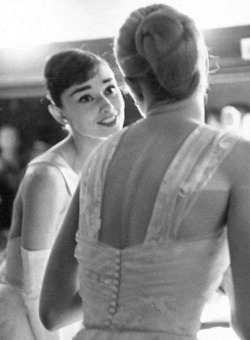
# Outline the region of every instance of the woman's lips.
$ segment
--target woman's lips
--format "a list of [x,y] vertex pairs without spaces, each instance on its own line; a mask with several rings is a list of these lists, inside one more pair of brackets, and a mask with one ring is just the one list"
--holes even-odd
[[115,115],[113,115],[111,116],[101,120],[101,121],[97,123],[100,125],[102,125],[107,127],[111,127],[115,125],[117,120],[117,116]]

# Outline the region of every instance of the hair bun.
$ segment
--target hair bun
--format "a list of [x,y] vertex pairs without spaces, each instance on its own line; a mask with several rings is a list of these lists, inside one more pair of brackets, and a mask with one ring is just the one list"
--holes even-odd
[[135,42],[138,54],[142,57],[146,59],[159,82],[168,92],[172,96],[177,98],[186,95],[189,91],[189,87],[197,86],[199,79],[199,73],[197,71],[198,52],[196,43],[197,37],[194,36],[195,28],[191,19],[186,16],[181,14],[174,10],[169,8],[165,10],[156,11],[148,15],[140,24],[137,29],[135,36]]
[[147,77],[151,84],[155,84],[151,89],[158,94],[160,92],[174,99],[181,99],[190,96],[200,84],[207,86],[207,75],[206,70],[207,64],[207,50],[202,35],[191,18],[166,5],[160,4],[143,7],[131,13],[129,17],[120,29],[114,48],[116,59],[121,70],[127,78],[132,78]]
[[177,20],[170,15],[169,13],[165,14],[160,11],[151,13],[147,18],[144,19],[138,27],[135,37],[135,41],[138,53],[142,56],[150,59],[157,54],[167,53],[171,51],[174,45],[181,37],[183,33],[183,28],[179,20]]

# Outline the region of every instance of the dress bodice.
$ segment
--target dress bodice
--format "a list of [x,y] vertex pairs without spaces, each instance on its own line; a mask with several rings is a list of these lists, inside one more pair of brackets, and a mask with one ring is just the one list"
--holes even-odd
[[80,200],[80,215],[79,228],[76,236],[77,244],[75,255],[79,262],[80,278],[80,292],[83,302],[85,329],[81,331],[76,339],[117,339],[174,340],[195,339],[200,326],[200,315],[207,299],[220,283],[222,276],[229,264],[229,256],[227,244],[227,234],[225,226],[203,238],[179,240],[176,236],[181,224],[194,205],[200,194],[237,141],[237,137],[217,131],[201,125],[190,134],[174,158],[166,172],[160,186],[144,242],[119,250],[99,241],[101,222],[101,200],[107,168],[125,130],[119,133],[99,148],[85,169],[81,183]]

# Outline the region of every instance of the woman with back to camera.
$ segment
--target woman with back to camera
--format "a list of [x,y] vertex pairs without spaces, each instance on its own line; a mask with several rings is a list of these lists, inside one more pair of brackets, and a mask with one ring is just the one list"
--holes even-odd
[[7,247],[7,259],[5,280],[0,284],[0,340],[30,340],[69,339],[78,330],[77,325],[57,332],[49,332],[45,329],[40,321],[38,313],[38,305],[41,286],[45,269],[52,245],[67,210],[70,201],[78,183],[82,168],[87,158],[94,149],[109,136],[122,128],[124,119],[124,104],[122,96],[111,69],[105,60],[91,53],[78,49],[71,49],[54,54],[47,62],[44,73],[51,103],[48,110],[61,125],[67,125],[70,131],[65,139],[40,156],[35,158],[29,163],[16,197]]
[[200,327],[200,319],[204,304],[221,283],[222,277],[231,262],[233,282],[233,292],[231,302],[232,324],[241,339],[250,339],[250,274],[249,270],[250,252],[249,206],[250,194],[250,143],[228,132],[217,130],[204,124],[204,98],[206,94],[208,70],[208,54],[202,35],[190,18],[165,5],[152,5],[133,12],[121,28],[115,43],[115,56],[137,104],[146,118],[126,128],[100,146],[85,165],[81,182],[74,196],[61,230],[53,248],[46,272],[40,300],[40,316],[47,329],[57,329],[84,316],[83,328],[74,339],[81,340],[133,340],[195,340]]

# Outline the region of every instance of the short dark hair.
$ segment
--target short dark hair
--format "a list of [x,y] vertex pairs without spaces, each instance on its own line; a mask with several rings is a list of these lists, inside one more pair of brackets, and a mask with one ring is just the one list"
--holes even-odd
[[102,63],[107,63],[106,60],[88,51],[76,48],[68,49],[64,51],[59,52],[51,56],[47,61],[44,70],[44,75],[46,83],[46,86],[49,92],[51,98],[55,105],[59,107],[62,107],[61,95],[66,89],[75,84],[79,84],[83,82],[87,81],[93,77],[97,71],[97,67]]

